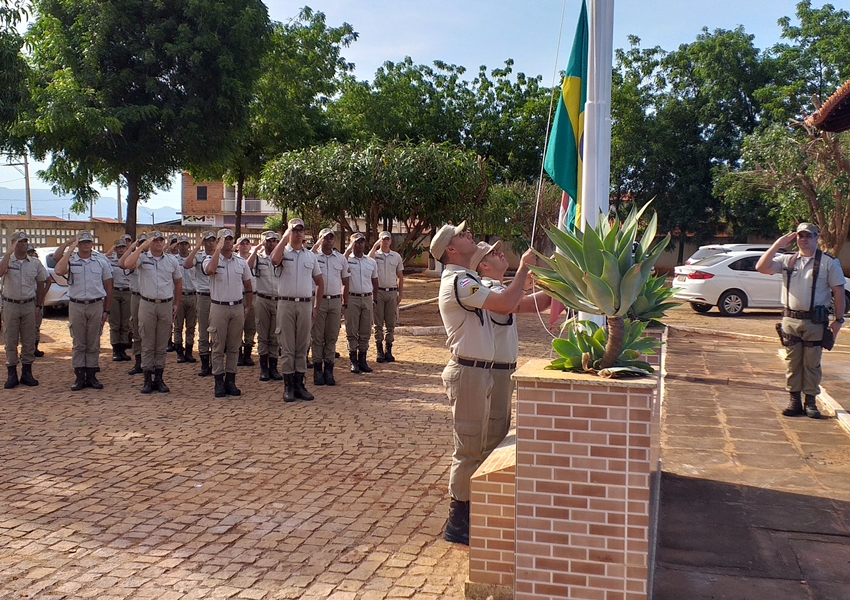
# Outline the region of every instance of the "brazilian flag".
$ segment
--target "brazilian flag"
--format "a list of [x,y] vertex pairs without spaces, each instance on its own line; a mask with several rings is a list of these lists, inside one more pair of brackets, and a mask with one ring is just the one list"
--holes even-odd
[[544,161],[544,168],[557,185],[569,196],[569,208],[565,221],[566,229],[572,231],[577,227],[580,219],[581,193],[581,183],[584,125],[584,112],[587,94],[588,48],[589,30],[586,3],[582,0],[581,10],[569,63],[563,78],[560,99],[557,107]]

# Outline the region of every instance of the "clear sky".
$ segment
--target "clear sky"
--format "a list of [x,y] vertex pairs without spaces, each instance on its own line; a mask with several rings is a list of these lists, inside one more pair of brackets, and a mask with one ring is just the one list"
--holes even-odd
[[[349,22],[361,37],[342,54],[356,65],[355,76],[371,80],[377,68],[386,60],[398,61],[409,55],[416,63],[429,64],[436,60],[465,66],[471,80],[481,64],[491,69],[501,66],[505,59],[514,58],[514,71],[543,76],[544,85],[552,86],[555,73],[566,66],[581,0],[567,0],[559,51],[558,44],[564,0],[310,0],[307,4],[315,10],[325,12],[329,27]],[[627,35],[638,35],[644,47],[659,45],[667,51],[693,41],[703,27],[731,29],[742,24],[748,33],[754,34],[756,47],[766,48],[779,41],[780,30],[776,20],[784,16],[794,17],[797,0],[615,0],[614,48],[627,47]],[[266,0],[272,20],[285,21],[296,15],[306,0]],[[148,207],[180,206],[180,190],[176,181],[170,192],[161,192],[148,203]],[[0,186],[23,188],[22,178],[12,169],[0,168]],[[850,8],[850,0],[832,0],[833,7]],[[33,177],[32,187],[49,187]],[[813,6],[823,6],[823,0],[814,0]],[[104,193],[114,197],[112,188]]]

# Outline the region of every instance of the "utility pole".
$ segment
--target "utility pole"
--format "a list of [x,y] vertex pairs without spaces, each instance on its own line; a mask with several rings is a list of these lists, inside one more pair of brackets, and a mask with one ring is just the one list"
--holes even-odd
[[117,182],[117,219],[119,223],[123,222],[122,214],[121,191],[120,176]]
[[[12,155],[9,156],[10,161],[6,164],[16,167],[23,166],[24,170],[25,184],[26,212],[27,219],[31,221],[33,217],[32,214],[32,203],[30,182],[28,166],[28,154],[23,154],[23,162],[11,162]],[[13,210],[10,206],[10,214]]]

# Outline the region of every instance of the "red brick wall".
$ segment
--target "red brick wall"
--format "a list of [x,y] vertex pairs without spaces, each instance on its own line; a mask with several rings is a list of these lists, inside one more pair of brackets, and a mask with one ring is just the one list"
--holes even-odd
[[[224,184],[220,181],[209,182],[199,181],[195,181],[190,173],[182,172],[182,211],[184,215],[195,215],[200,216],[220,214],[224,195]],[[197,186],[206,186],[207,190],[207,200],[197,200]]]

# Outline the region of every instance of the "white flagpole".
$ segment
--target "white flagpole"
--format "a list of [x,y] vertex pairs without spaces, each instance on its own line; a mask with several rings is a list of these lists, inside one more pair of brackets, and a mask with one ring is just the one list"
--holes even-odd
[[[607,215],[609,203],[611,135],[611,84],[612,80],[614,0],[588,0],[589,41],[588,48],[588,78],[583,147],[582,200],[580,226],[582,231],[596,224],[600,210]],[[580,312],[579,319],[592,319],[600,324],[604,323],[603,317]]]

